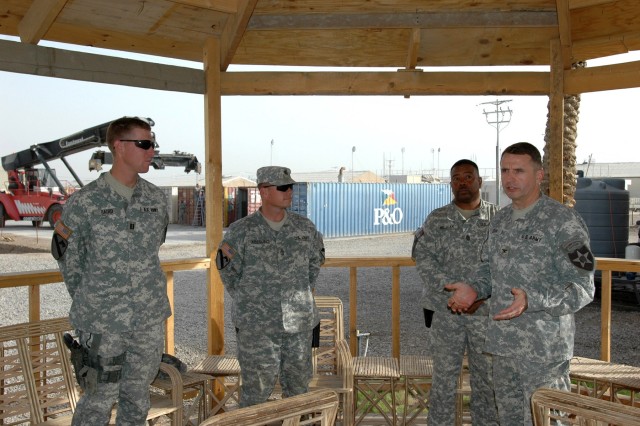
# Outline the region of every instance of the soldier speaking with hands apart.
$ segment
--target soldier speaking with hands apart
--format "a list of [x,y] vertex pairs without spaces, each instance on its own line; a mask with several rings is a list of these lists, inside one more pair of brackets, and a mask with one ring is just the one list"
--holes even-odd
[[467,282],[456,282],[446,286],[452,293],[448,304],[454,312],[465,312],[476,299],[491,297],[490,320],[487,328],[485,350],[493,356],[493,374],[499,421],[500,425],[532,425],[530,402],[531,394],[540,387],[570,390],[569,364],[573,354],[575,328],[574,314],[593,300],[595,260],[590,248],[588,228],[577,212],[542,194],[539,187],[544,174],[540,154],[536,147],[524,141],[507,147],[502,154],[501,165],[502,187],[512,203],[500,210],[491,221],[487,240],[483,248],[481,265],[476,276]]
[[325,257],[322,236],[309,219],[287,211],[291,204],[294,180],[290,176],[290,168],[275,166],[258,168],[257,181],[262,203],[259,211],[232,224],[220,244],[216,261],[223,284],[233,299],[233,316],[237,339],[238,357],[241,369],[242,388],[240,406],[245,407],[265,402],[273,390],[278,376],[285,397],[306,393],[312,374],[312,330],[320,323],[312,292]]

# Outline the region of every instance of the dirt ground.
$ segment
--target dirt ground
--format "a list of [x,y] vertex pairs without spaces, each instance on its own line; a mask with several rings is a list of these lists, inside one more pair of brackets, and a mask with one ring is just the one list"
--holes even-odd
[[50,251],[50,238],[37,238],[20,236],[15,234],[7,233],[3,232],[0,236],[0,254],[16,254],[39,253]]

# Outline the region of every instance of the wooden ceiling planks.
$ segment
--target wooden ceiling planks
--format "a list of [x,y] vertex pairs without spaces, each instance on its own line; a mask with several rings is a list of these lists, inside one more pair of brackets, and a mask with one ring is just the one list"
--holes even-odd
[[423,0],[53,0],[0,0],[0,34],[21,35],[26,42],[37,43],[40,39],[201,62],[205,43],[211,37],[220,38],[222,71],[232,64],[337,67],[388,67],[394,69],[419,67],[512,66],[549,65],[551,40],[560,38],[564,66],[567,70],[571,63],[640,49],[640,2],[633,0],[445,0],[427,2]]

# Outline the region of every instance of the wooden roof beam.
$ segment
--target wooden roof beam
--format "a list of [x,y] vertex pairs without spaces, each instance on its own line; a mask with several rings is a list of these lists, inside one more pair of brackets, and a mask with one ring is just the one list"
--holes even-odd
[[[222,91],[224,96],[241,95],[415,95],[549,95],[549,72],[418,72],[410,72],[255,72],[221,73]],[[187,68],[31,45],[12,41],[0,40],[0,71],[147,88],[187,93],[204,94],[203,70]],[[640,61],[564,71],[564,91],[571,94],[640,87]]]
[[245,72],[223,73],[222,80],[223,95],[293,95],[338,96],[345,95],[368,96],[476,95],[549,95],[549,78],[547,72],[418,72],[413,70],[409,72]]
[[277,15],[257,15],[252,17],[247,28],[253,30],[300,29],[342,29],[371,28],[437,28],[480,27],[527,28],[534,27],[553,27],[557,25],[556,12],[518,11],[514,12],[477,12],[409,13],[331,14],[299,14]]
[[220,63],[221,71],[226,71],[232,61],[236,51],[243,37],[258,0],[237,0],[237,13],[231,16],[229,21],[225,26],[221,38],[220,49],[221,59]]
[[636,50],[640,50],[640,31],[634,31],[610,36],[606,36],[589,39],[574,41],[572,45],[573,55],[577,60],[586,60],[616,54],[622,54]]
[[614,3],[618,0],[569,0],[569,9],[572,10],[587,7],[612,3]]
[[24,17],[18,25],[18,32],[22,42],[32,44],[37,44],[47,32],[67,2],[67,0],[34,0]]
[[566,93],[574,94],[640,87],[640,61],[630,62],[604,66],[580,68],[573,70],[565,70],[564,87]]

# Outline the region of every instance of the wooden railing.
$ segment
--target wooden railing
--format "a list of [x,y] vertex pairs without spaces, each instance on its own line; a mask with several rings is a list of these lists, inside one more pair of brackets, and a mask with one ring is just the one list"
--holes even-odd
[[[28,312],[29,322],[37,321],[41,319],[40,315],[41,309],[41,286],[44,285],[63,282],[62,276],[59,270],[54,270],[34,271],[15,273],[8,273],[0,274],[0,289],[20,287],[28,287]],[[209,258],[195,258],[193,259],[183,259],[167,261],[162,262],[162,267],[167,279],[167,290],[172,312],[174,311],[174,273],[178,271],[182,271],[202,269],[207,270],[211,267]],[[174,325],[174,315],[166,320],[165,352],[171,354],[175,354]]]
[[[350,268],[349,291],[349,313],[350,347],[354,355],[357,345],[357,298],[358,294],[357,269],[371,267],[391,268],[392,276],[390,289],[392,302],[392,356],[400,357],[400,267],[415,267],[414,261],[407,257],[347,257],[343,258],[327,258],[324,267],[341,268]],[[598,258],[596,267],[602,272],[601,285],[601,349],[600,358],[605,361],[610,361],[611,334],[612,272],[640,272],[640,261],[608,258]],[[28,272],[0,274],[0,289],[18,287],[28,287],[28,299],[29,321],[39,321],[41,308],[40,291],[42,285],[62,282],[62,276],[58,270],[45,270]],[[161,263],[167,277],[167,289],[172,311],[174,306],[174,273],[180,271],[210,269],[210,258],[195,258],[166,261]],[[174,321],[173,316],[166,321],[166,353],[174,354]]]

